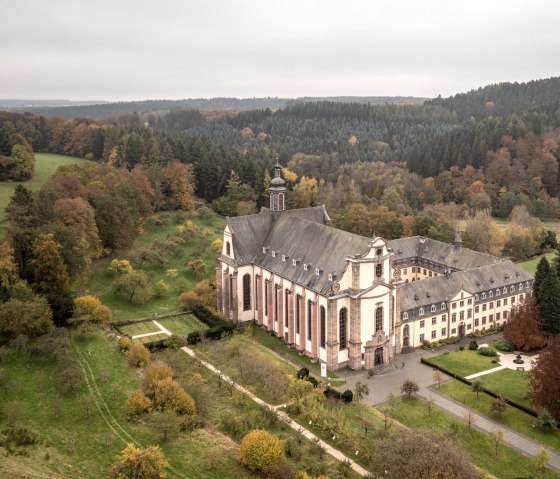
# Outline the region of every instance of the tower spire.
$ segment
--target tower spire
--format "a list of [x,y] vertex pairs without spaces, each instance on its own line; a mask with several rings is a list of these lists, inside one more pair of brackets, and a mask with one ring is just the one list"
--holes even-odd
[[281,172],[282,168],[278,161],[278,157],[276,157],[276,163],[274,169],[274,178],[270,181],[270,185],[269,189],[270,193],[270,209],[273,213],[277,213],[281,212],[285,210],[285,195],[286,191],[285,182],[281,176]]

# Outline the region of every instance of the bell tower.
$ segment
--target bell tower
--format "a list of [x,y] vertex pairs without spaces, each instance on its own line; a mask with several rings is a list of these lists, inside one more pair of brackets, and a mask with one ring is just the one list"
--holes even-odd
[[274,178],[270,181],[270,185],[269,189],[270,193],[270,209],[273,213],[277,213],[281,212],[285,210],[285,195],[286,191],[285,182],[281,176],[281,167],[277,159],[277,161],[274,170]]

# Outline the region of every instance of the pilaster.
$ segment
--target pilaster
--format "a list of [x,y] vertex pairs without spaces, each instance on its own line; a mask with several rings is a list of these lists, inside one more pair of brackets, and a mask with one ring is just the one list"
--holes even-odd
[[356,290],[360,289],[360,264],[355,262],[353,263],[352,264],[352,284],[351,288]]
[[260,275],[256,275],[256,286],[257,284],[256,291],[256,296],[255,300],[256,314],[257,323],[260,327],[263,323],[264,310],[263,303],[263,277]]
[[231,276],[231,293],[232,303],[230,308],[232,313],[231,316],[233,322],[237,324],[239,317],[239,311],[238,288],[238,275],[235,271]]
[[328,299],[327,316],[327,342],[326,346],[327,352],[327,369],[330,371],[334,371],[338,369],[338,357],[339,345],[337,333],[337,300]]
[[230,317],[231,294],[230,289],[230,277],[229,270],[225,270],[222,275],[223,289],[223,312],[226,316]]
[[350,301],[349,330],[349,367],[352,369],[362,369],[362,355],[361,348],[362,344],[361,339],[361,300],[353,297]]
[[307,325],[307,318],[306,313],[307,307],[306,302],[307,302],[306,298],[305,289],[300,301],[300,334],[299,332],[300,339],[300,343],[299,347],[300,351],[306,351]]
[[277,308],[278,316],[277,329],[278,333],[277,333],[280,338],[284,339],[284,323],[285,319],[284,314],[284,310],[283,306],[284,306],[285,291],[282,286],[283,284],[282,282],[277,289],[277,302],[278,300]]
[[288,344],[292,345],[295,341],[294,311],[295,307],[295,289],[292,285],[292,291],[288,298],[289,299],[287,307],[288,307]]
[[394,327],[395,349],[395,354],[400,354],[402,347],[402,332],[401,315],[400,298],[402,281],[393,283],[395,284],[395,288],[394,292],[395,296],[394,301],[395,305],[394,310]]
[[215,270],[216,286],[217,308],[218,311],[223,313],[223,300],[222,293],[223,295],[222,276],[222,272],[221,265],[218,265]]
[[319,307],[318,302],[318,297],[316,294],[311,308],[312,312],[311,327],[312,334],[311,335],[311,352],[313,361],[318,359],[318,345],[319,341],[318,328],[318,311]]

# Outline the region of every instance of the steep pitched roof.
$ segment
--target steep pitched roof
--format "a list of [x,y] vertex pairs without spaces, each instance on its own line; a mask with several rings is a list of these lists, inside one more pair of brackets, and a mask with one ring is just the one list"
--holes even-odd
[[418,236],[404,238],[388,241],[387,243],[394,253],[393,260],[420,258],[437,263],[442,264],[456,270],[465,270],[482,266],[501,262],[506,260],[488,254],[482,253],[465,248],[456,248],[452,245],[431,239]]
[[[282,214],[274,223],[262,246],[270,248],[265,254],[261,249],[257,254],[254,263],[276,274],[319,293],[325,295],[329,292],[332,282],[328,280],[328,275],[334,273],[340,278],[347,265],[346,257],[357,253],[364,254],[369,250],[370,239],[298,217],[298,215]],[[319,275],[315,274],[317,268],[323,271]],[[299,260],[298,265],[293,265],[293,259]],[[304,270],[304,264],[310,265],[307,271]],[[273,251],[277,253],[275,257],[271,256]],[[283,255],[287,257],[285,261],[281,260]]]
[[500,262],[453,273],[448,276],[440,276],[407,283],[401,286],[401,310],[405,311],[420,307],[443,302],[448,300],[457,294],[463,289],[473,295],[482,292],[517,284],[521,282],[531,281],[533,277],[509,260],[501,260]]

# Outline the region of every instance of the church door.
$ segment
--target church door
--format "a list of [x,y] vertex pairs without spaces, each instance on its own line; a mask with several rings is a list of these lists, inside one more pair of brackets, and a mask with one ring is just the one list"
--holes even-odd
[[403,347],[408,347],[409,345],[409,325],[405,325],[403,329]]
[[464,337],[465,333],[465,325],[463,324],[464,325],[460,325],[459,330],[459,337]]
[[379,365],[383,364],[383,349],[382,347],[375,349],[374,358],[374,365]]

